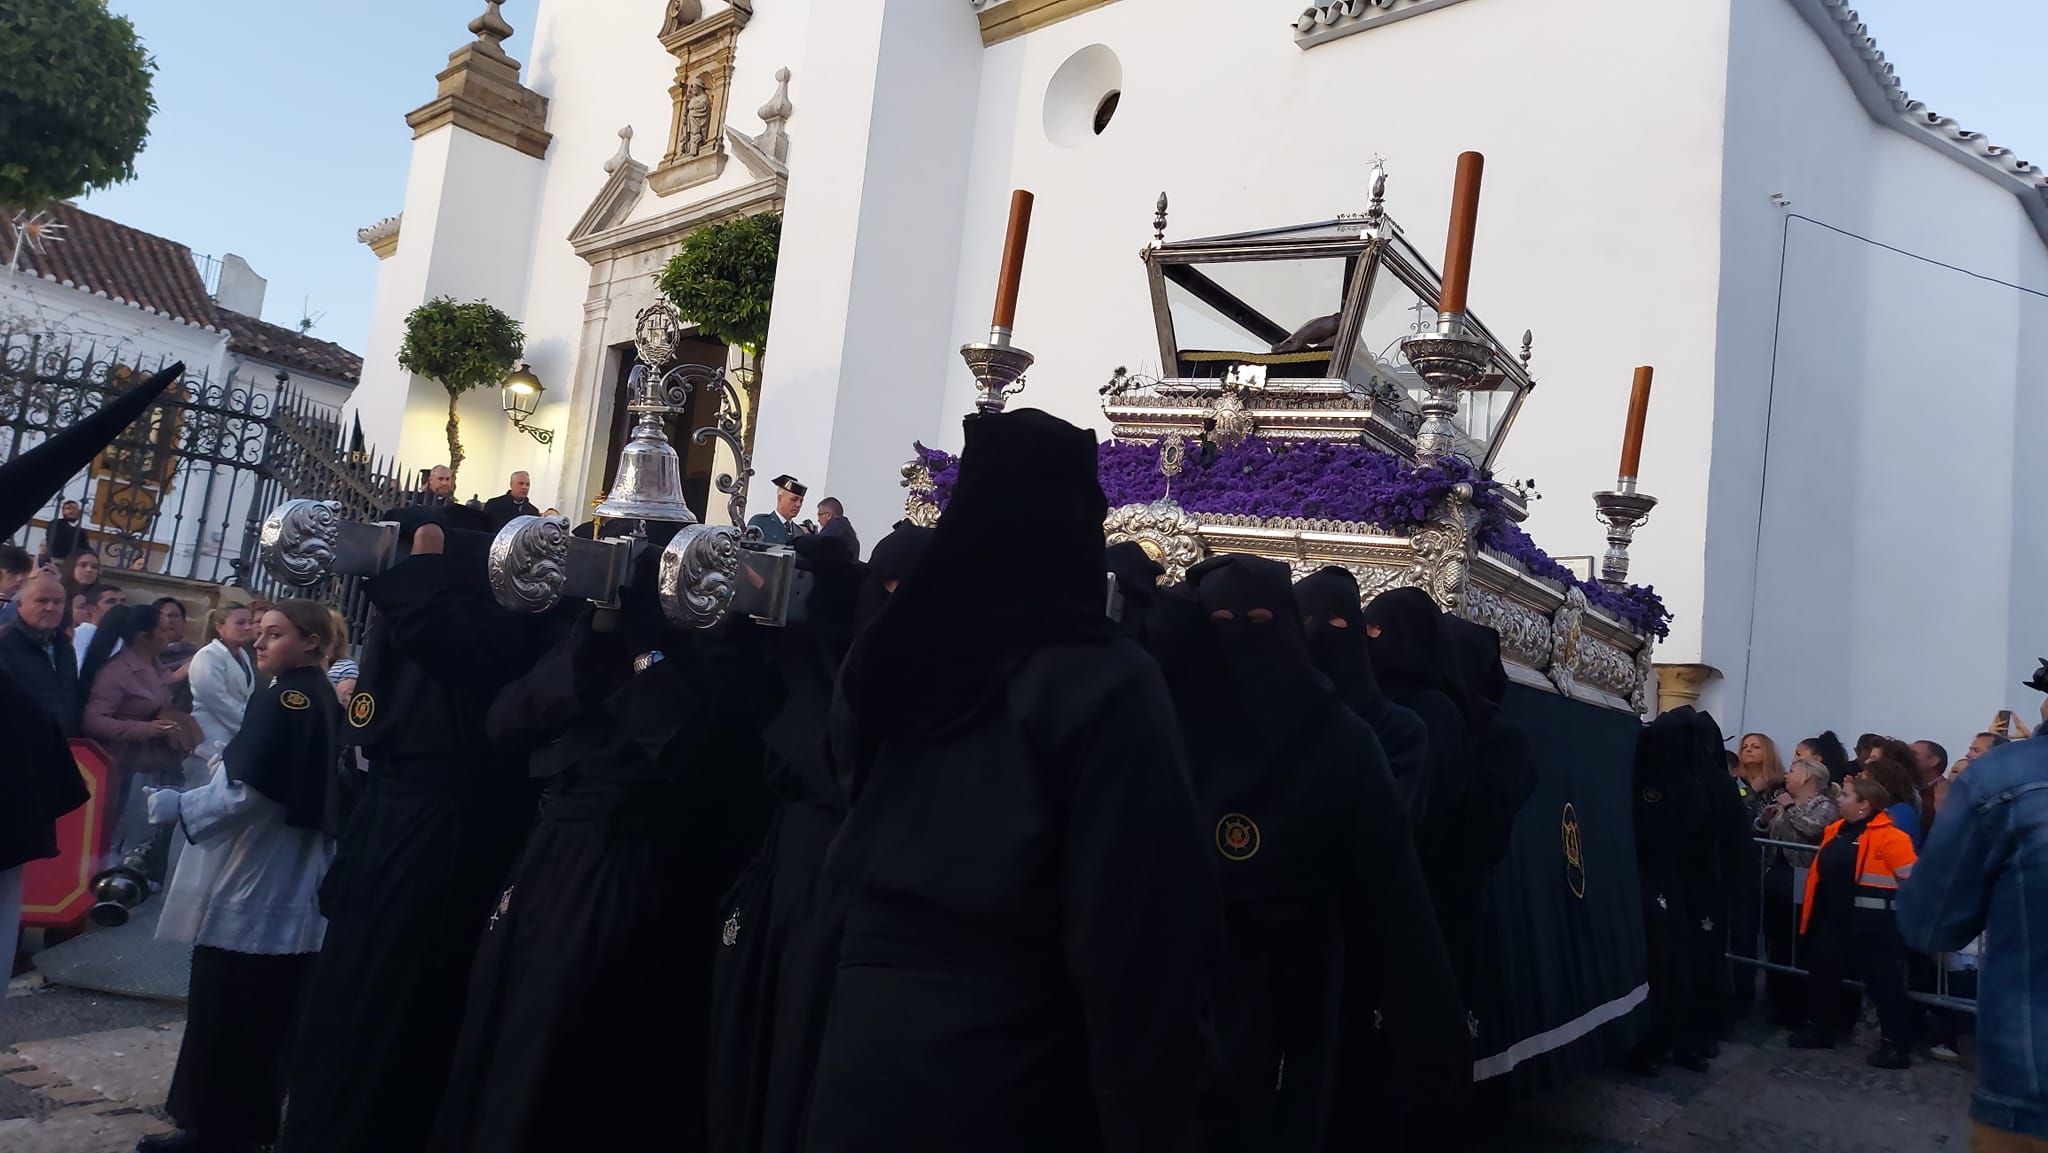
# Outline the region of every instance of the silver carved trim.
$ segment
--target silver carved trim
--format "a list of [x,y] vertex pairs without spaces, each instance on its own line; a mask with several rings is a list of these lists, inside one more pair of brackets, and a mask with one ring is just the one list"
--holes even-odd
[[1631,692],[1626,695],[1630,705],[1640,715],[1647,716],[1655,702],[1654,637],[1643,637],[1634,659],[1634,679]]
[[1475,551],[1479,516],[1472,504],[1474,489],[1469,483],[1461,482],[1452,487],[1450,497],[1431,510],[1429,523],[1412,534],[1413,559],[1411,566],[1411,582],[1428,592],[1444,611],[1458,613]]
[[732,605],[740,576],[740,530],[732,527],[697,524],[683,527],[664,549],[659,562],[657,589],[665,617],[677,628],[707,629],[721,622]]
[[495,600],[508,610],[526,613],[544,613],[559,603],[566,580],[571,526],[564,516],[516,516],[496,533],[489,547],[487,576]]
[[1552,648],[1553,658],[1547,671],[1551,681],[1563,696],[1573,697],[1577,688],[1577,669],[1581,653],[1586,644],[1584,621],[1588,608],[1588,602],[1583,590],[1573,585],[1565,591],[1563,602],[1552,617]]
[[1200,533],[1201,524],[1179,505],[1168,498],[1147,504],[1122,506],[1110,512],[1104,524],[1106,544],[1134,542],[1165,569],[1164,579],[1172,584],[1186,580],[1187,571],[1207,555]]
[[259,537],[259,558],[266,570],[279,581],[300,588],[308,588],[318,584],[334,561],[341,531],[342,506],[338,501],[294,499],[278,507],[263,522]]
[[1493,629],[1499,634],[1503,658],[1536,671],[1547,668],[1551,659],[1553,641],[1551,617],[1541,610],[1481,586],[1475,582],[1464,599],[1463,615],[1474,622]]

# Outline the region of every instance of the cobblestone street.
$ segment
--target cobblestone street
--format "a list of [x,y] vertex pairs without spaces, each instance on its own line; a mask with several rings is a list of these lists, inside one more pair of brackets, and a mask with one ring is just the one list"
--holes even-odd
[[[1756,1026],[1743,1029],[1705,1075],[1670,1069],[1651,1079],[1617,1073],[1592,1078],[1526,1106],[1511,1127],[1494,1136],[1483,1153],[1703,1153],[1738,1150],[1744,1153],[1917,1153],[1968,1148],[1966,1110],[1972,1075],[1962,1067],[1922,1062],[1906,1073],[1868,1069],[1862,1044],[1821,1052],[1790,1051],[1780,1032]],[[169,1128],[161,1110],[182,1032],[181,1005],[54,988],[18,979],[0,1010],[0,1149],[8,1153],[126,1153],[140,1135]]]

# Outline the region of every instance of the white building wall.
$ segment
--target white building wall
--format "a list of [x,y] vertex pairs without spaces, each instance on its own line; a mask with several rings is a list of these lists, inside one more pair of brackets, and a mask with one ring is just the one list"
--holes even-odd
[[2042,241],[2007,188],[1871,119],[1815,35],[1785,0],[1734,0],[1719,345],[1716,370],[1703,660],[1723,672],[1704,700],[1732,731],[1766,731],[1783,747],[1827,728],[1942,740],[1955,750],[2000,707],[2012,703],[2044,635],[2040,610],[2026,608],[2033,632],[2016,635],[2018,605],[2048,577],[2048,560],[2025,503],[2023,416],[2040,411],[2039,358],[2048,329],[2048,302],[1996,282],[2048,290]]
[[[1633,366],[1658,366],[1642,485],[1663,501],[1635,549],[1637,579],[1655,584],[1679,616],[1662,654],[1697,652],[1703,575],[1702,537],[1712,395],[1725,7],[1607,0],[1560,4],[1473,0],[1304,51],[1295,46],[1285,12],[1232,0],[1124,0],[991,48],[985,57],[950,346],[987,332],[1010,188],[1031,188],[1038,195],[1015,338],[1039,358],[1020,401],[1104,429],[1097,391],[1117,365],[1157,372],[1157,351],[1139,249],[1151,239],[1154,200],[1163,188],[1170,197],[1169,240],[1319,220],[1367,207],[1370,157],[1386,156],[1391,174],[1388,208],[1423,253],[1441,253],[1456,155],[1471,148],[1488,156],[1471,306],[1504,340],[1534,328],[1536,388],[1499,462],[1503,476],[1536,478],[1544,494],[1527,527],[1553,555],[1597,553],[1604,545],[1588,495],[1613,483]],[[1122,101],[1107,131],[1071,148],[1047,138],[1047,85],[1064,60],[1089,44],[1107,45],[1121,61]],[[973,394],[971,377],[949,347],[940,441],[954,447]],[[908,457],[909,434],[934,417],[908,413],[896,438],[897,456]],[[861,365],[879,389],[898,364]]]
[[[837,495],[870,542],[902,514],[898,466],[911,455],[911,443],[939,432],[943,385],[960,339],[953,322],[969,159],[979,148],[972,94],[986,65],[977,25],[968,6],[889,0],[869,6],[823,4],[813,12],[804,58],[812,99],[796,102],[787,220],[783,236],[754,460],[764,477],[791,472],[810,486],[812,500]],[[772,489],[755,484],[750,512],[772,508]]]
[[224,332],[164,316],[133,305],[20,271],[9,275],[0,270],[0,336],[11,338],[40,337],[68,343],[83,357],[90,349],[96,359],[154,366],[160,361],[184,361],[191,377],[219,381],[228,340]]

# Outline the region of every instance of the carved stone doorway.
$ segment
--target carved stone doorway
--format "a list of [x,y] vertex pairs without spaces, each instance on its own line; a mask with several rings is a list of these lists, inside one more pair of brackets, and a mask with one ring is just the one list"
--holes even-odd
[[[693,390],[685,413],[668,419],[667,437],[681,459],[684,502],[701,522],[708,522],[707,511],[716,464],[716,441],[700,446],[692,441],[694,430],[716,423],[716,397],[706,389]],[[627,407],[630,401],[628,383],[633,367],[640,363],[632,344],[614,346],[618,368],[613,385],[612,422],[606,450],[602,492],[609,492],[615,479],[620,450],[628,438],[633,418]],[[677,363],[723,367],[727,362],[727,348],[718,342],[688,335],[677,342]]]

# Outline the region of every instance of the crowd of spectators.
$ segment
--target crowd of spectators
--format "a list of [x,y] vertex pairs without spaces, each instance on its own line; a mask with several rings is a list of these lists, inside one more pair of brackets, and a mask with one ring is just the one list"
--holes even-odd
[[[1832,731],[1797,742],[1788,765],[1770,735],[1746,733],[1726,760],[1759,846],[1755,877],[1741,879],[1731,912],[1731,971],[1738,1009],[1753,1004],[1760,970],[1766,1010],[1771,1021],[1787,1028],[1794,1047],[1831,1047],[1853,1030],[1866,995],[1876,1010],[1881,1040],[1869,1063],[1882,1068],[1905,1068],[1915,1052],[1944,1061],[1958,1060],[1957,1039],[1971,1015],[1918,1002],[1909,993],[1974,997],[1981,938],[1935,956],[1905,948],[1891,910],[1950,800],[1951,788],[1976,760],[2032,732],[2009,711],[2001,711],[1953,762],[1945,745],[1933,740],[1906,741],[1879,733],[1863,733],[1850,751]],[[1861,994],[1844,983],[1852,977],[1861,982]]]

